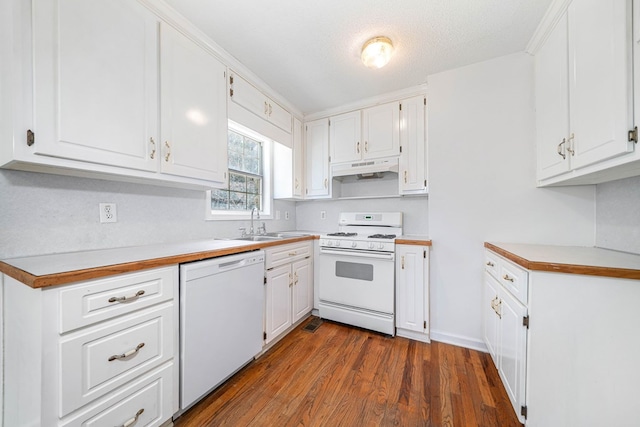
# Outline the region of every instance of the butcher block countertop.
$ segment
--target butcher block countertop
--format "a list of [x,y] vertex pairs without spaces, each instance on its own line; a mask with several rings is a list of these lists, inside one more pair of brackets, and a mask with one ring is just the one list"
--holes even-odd
[[500,255],[529,270],[621,278],[640,280],[640,255],[633,254],[595,247],[565,246],[540,245],[508,243],[494,243],[484,242],[485,247]]
[[432,246],[432,242],[429,237],[425,236],[415,235],[401,235],[394,240],[396,244],[410,245],[427,246]]
[[213,239],[129,247],[55,254],[8,259],[0,261],[0,272],[5,274],[33,288],[40,288],[109,276],[151,268],[161,267],[261,249],[273,246],[315,239],[318,236],[308,235],[264,242]]

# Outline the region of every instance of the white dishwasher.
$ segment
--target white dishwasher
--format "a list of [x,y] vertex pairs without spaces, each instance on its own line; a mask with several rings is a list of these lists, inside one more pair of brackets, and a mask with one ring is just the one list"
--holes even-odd
[[264,251],[255,251],[180,265],[180,412],[186,410],[254,358],[261,351],[263,342],[264,280]]

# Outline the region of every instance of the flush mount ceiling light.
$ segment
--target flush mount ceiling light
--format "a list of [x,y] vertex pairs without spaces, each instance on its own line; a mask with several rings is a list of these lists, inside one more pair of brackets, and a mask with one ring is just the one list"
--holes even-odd
[[386,65],[389,61],[393,52],[393,46],[391,41],[389,38],[382,36],[378,36],[367,41],[362,48],[361,59],[364,64],[365,65],[370,68],[380,68]]

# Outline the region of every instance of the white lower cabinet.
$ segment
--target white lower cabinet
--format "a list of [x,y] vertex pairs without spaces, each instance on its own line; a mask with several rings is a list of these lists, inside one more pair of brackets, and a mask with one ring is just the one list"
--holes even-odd
[[429,331],[429,246],[398,244],[396,248],[396,335],[425,342],[430,342]]
[[177,377],[178,307],[177,302],[178,268],[174,266],[137,272],[58,287],[35,289],[5,276],[5,301],[11,301],[11,305],[4,305],[6,331],[5,345],[12,350],[5,360],[5,376],[4,425],[65,426],[135,425],[158,426],[168,421],[178,409]]
[[264,337],[266,345],[281,337],[294,325],[309,314],[313,308],[313,266],[312,257],[313,253],[312,242],[306,241],[305,242],[286,244],[266,249],[265,278],[265,330]]
[[527,352],[527,332],[528,324],[527,307],[510,293],[515,290],[515,295],[526,295],[528,288],[528,273],[509,261],[497,255],[487,251],[485,258],[485,265],[486,269],[484,282],[483,311],[483,338],[496,367],[514,409],[520,421],[524,424],[527,412],[525,391]]

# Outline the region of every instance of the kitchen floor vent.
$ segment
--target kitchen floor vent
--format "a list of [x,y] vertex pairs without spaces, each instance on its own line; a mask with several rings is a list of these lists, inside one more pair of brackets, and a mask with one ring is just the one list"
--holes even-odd
[[315,332],[318,328],[323,322],[321,318],[317,317],[314,317],[311,321],[304,326],[303,330],[311,333]]

